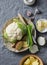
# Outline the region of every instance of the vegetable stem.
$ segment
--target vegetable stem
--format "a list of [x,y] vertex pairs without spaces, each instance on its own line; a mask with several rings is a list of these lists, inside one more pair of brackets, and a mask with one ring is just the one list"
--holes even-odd
[[29,48],[31,48],[33,44],[32,33],[32,26],[31,25],[27,25],[27,42],[29,46]]

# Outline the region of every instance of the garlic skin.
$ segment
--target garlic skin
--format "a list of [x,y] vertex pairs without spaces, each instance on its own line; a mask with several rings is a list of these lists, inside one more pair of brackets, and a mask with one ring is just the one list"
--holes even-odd
[[38,46],[34,44],[31,49],[30,52],[33,53],[37,53],[39,51]]
[[16,39],[17,40],[21,40],[22,36],[22,30],[19,28],[17,23],[14,22],[12,23],[6,27],[6,32],[8,36],[11,40]]

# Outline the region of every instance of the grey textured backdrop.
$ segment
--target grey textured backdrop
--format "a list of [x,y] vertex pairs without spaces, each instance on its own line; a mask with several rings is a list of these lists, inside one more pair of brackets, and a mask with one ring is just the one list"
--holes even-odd
[[[36,22],[37,19],[39,19],[39,18],[47,18],[47,0],[37,0],[36,4],[34,6],[27,6],[23,3],[23,0],[0,0],[0,65],[19,65],[19,62],[22,57],[28,54],[30,54],[29,51],[28,51],[18,54],[9,51],[9,50],[7,49],[3,45],[4,42],[3,41],[1,36],[1,30],[2,30],[2,28],[6,20],[10,19],[10,18],[17,16],[18,11],[19,12],[22,13],[23,16],[28,17],[26,16],[26,10],[32,10],[34,14],[34,11],[37,6],[42,11],[42,14],[41,15],[36,15],[35,20],[34,22]],[[43,47],[40,47],[40,51],[36,55],[38,55],[39,57],[41,57],[45,65],[47,65],[47,45]],[[45,35],[47,39],[47,36],[46,35],[47,35],[46,33],[45,34],[42,34]],[[42,35],[40,34],[40,35]],[[46,34],[46,35],[45,35]]]

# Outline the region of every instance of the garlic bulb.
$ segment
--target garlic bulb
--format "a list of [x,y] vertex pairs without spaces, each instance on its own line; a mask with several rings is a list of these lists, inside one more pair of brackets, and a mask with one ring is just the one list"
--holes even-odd
[[34,44],[30,50],[31,53],[35,53],[39,51],[38,46]]
[[39,45],[42,46],[46,45],[45,44],[45,38],[41,36],[37,38],[39,39],[37,40]]

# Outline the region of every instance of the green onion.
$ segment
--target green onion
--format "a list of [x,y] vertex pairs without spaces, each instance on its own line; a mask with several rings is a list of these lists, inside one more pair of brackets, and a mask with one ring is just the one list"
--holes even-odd
[[32,33],[32,26],[31,25],[27,25],[27,42],[30,50],[33,44]]

